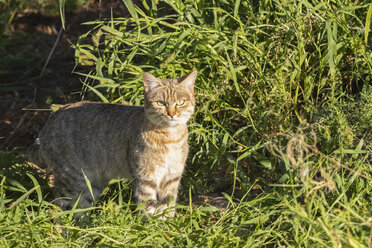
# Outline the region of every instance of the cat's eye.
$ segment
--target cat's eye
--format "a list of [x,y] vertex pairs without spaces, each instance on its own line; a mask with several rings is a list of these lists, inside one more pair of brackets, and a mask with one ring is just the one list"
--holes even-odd
[[157,101],[157,105],[160,106],[166,106],[166,102],[162,101]]
[[177,106],[181,106],[184,105],[185,101],[183,100],[177,100],[176,104]]

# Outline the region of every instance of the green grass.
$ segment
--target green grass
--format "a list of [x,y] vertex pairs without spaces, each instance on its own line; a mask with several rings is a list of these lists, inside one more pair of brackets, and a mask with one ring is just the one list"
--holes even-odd
[[[177,77],[196,69],[199,73],[196,84],[197,105],[195,114],[190,123],[190,154],[182,184],[176,218],[163,221],[153,218],[145,221],[135,213],[136,208],[132,201],[130,184],[121,181],[115,183],[96,209],[88,212],[89,219],[76,226],[70,212],[61,212],[53,205],[49,190],[35,174],[26,174],[30,169],[25,163],[5,153],[0,158],[4,168],[22,168],[18,174],[4,174],[0,189],[0,244],[7,247],[73,246],[80,247],[90,246],[215,247],[372,247],[372,221],[372,155],[372,60],[370,27],[372,6],[368,1],[207,1],[142,1],[141,9],[124,0],[132,17],[89,23],[94,26],[90,32],[81,36],[75,47],[77,64],[93,69],[85,77],[82,93],[84,98],[109,102],[141,104],[143,99],[142,72],[147,71],[159,77]],[[210,205],[195,203],[196,196],[211,192],[228,192],[223,195],[230,202],[227,210],[221,211]]]

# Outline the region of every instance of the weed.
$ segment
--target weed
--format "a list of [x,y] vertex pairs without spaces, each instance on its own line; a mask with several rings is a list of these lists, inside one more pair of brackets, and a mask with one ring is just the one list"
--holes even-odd
[[[139,105],[143,102],[142,71],[148,71],[159,77],[176,77],[197,68],[199,72],[196,88],[198,106],[190,127],[190,156],[182,186],[182,199],[189,199],[177,206],[178,217],[164,221],[153,218],[143,221],[131,203],[127,184],[118,183],[110,198],[88,214],[92,217],[86,226],[73,225],[74,221],[66,217],[67,213],[48,207],[36,212],[32,207],[43,198],[34,179],[27,179],[30,184],[18,198],[7,199],[8,182],[3,178],[0,190],[0,204],[4,212],[0,219],[0,243],[6,246],[119,246],[266,247],[371,247],[371,195],[372,191],[371,148],[371,38],[369,34],[372,6],[368,1],[206,1],[202,0],[142,1],[140,7],[124,0],[131,17],[85,23],[94,26],[91,31],[81,36],[75,47],[76,63],[93,69],[85,77],[82,93],[84,98]],[[226,211],[207,204],[195,204],[195,195],[216,190],[222,192],[228,204]],[[61,222],[62,233],[56,232],[55,219]],[[129,203],[119,197],[122,190]]]

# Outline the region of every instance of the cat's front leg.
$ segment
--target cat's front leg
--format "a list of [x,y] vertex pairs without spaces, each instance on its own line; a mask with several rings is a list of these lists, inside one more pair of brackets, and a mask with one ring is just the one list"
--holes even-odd
[[[174,207],[176,204],[178,192],[179,185],[181,177],[182,176],[174,176],[172,177],[166,178],[161,182],[158,195],[159,197],[159,205],[157,211],[157,213],[161,213],[168,208]],[[175,209],[169,209],[171,210],[167,211],[166,217],[174,217],[175,213]]]
[[145,208],[145,212],[150,216],[155,214],[157,206],[157,191],[156,193],[157,186],[156,182],[152,180],[142,179],[137,179],[135,185],[135,197],[137,204],[142,204],[140,203],[146,202]]

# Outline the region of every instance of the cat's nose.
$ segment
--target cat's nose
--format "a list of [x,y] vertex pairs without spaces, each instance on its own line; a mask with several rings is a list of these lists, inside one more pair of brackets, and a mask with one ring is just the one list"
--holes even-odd
[[173,119],[176,114],[177,113],[176,108],[175,106],[168,106],[167,110],[168,116],[169,116]]

